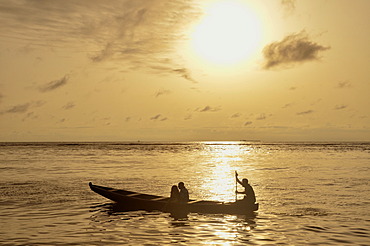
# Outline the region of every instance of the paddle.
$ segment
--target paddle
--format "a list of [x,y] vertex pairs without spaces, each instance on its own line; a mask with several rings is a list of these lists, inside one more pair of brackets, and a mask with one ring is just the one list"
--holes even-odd
[[235,203],[237,200],[237,178],[238,174],[236,170],[235,173],[235,185],[236,183],[235,188]]

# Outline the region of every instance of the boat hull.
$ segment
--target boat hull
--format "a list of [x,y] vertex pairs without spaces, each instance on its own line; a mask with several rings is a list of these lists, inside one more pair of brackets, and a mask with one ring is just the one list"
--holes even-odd
[[170,197],[165,197],[138,193],[121,189],[115,189],[103,186],[93,185],[90,181],[89,185],[92,191],[117,203],[121,206],[128,210],[135,210],[158,211],[169,212],[173,214],[186,214],[190,212],[209,214],[250,214],[259,209],[259,203],[252,204],[248,204],[243,201],[232,202],[228,203],[219,202],[215,201],[191,200],[187,203],[171,202]]

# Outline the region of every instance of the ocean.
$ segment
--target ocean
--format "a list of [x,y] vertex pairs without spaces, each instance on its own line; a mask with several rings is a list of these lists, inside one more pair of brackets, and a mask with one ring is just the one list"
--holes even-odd
[[[370,142],[272,143],[240,141],[225,142],[122,142],[56,143],[0,143],[0,245],[191,245],[370,245]],[[168,196],[172,185],[183,181],[188,189],[191,199],[202,199],[224,201],[235,201],[235,170],[241,178],[248,178],[255,191],[259,209],[253,216],[190,213],[187,219],[176,220],[166,213],[159,212],[135,211],[126,212],[117,210],[112,202],[90,190],[88,183],[130,190],[150,194]]]

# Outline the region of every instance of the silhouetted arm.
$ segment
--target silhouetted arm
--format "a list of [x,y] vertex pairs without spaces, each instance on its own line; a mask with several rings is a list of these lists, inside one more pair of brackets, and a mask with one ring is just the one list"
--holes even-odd
[[236,172],[235,171],[235,176],[236,180],[239,184],[243,186],[242,182],[240,181],[238,177],[238,173]]

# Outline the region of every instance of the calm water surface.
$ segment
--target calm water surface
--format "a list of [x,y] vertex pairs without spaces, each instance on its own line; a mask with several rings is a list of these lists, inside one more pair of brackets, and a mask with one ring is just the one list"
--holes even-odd
[[[237,142],[194,142],[190,143],[0,143],[0,221],[0,245],[163,245],[167,244],[188,245],[334,245],[370,245],[370,143],[259,143]],[[205,199],[227,201],[235,201],[234,170],[239,172],[241,178],[248,177],[255,190],[260,209],[253,217],[225,215],[190,214],[186,220],[175,220],[165,213],[140,211],[124,212],[115,209],[114,204],[89,190],[88,182],[146,193],[168,196],[171,185],[183,180],[188,188],[192,199]]]

